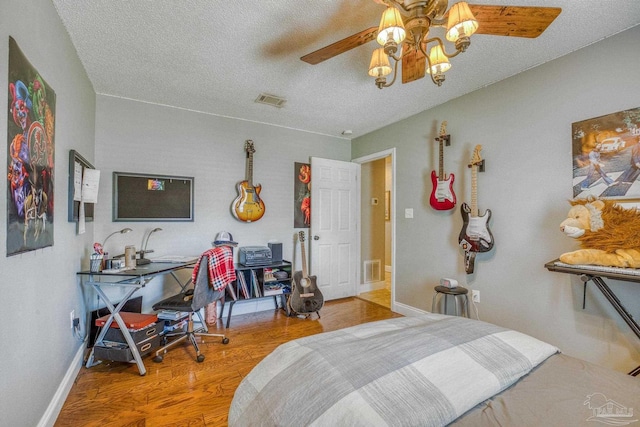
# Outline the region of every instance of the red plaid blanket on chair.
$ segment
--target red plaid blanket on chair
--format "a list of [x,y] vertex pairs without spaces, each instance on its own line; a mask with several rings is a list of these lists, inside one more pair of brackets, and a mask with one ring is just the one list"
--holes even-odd
[[195,282],[198,272],[201,267],[203,257],[208,256],[209,261],[207,266],[208,271],[209,284],[215,291],[224,290],[228,284],[236,280],[235,268],[233,262],[233,257],[232,248],[225,246],[219,246],[208,250],[203,253],[194,267],[191,279]]

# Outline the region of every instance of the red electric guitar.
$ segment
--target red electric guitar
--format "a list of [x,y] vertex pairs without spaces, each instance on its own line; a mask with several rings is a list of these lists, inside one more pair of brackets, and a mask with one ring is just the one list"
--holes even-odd
[[436,170],[432,171],[431,176],[433,187],[430,199],[430,205],[437,210],[449,210],[455,207],[456,203],[456,196],[453,190],[453,185],[455,178],[454,174],[452,172],[446,179],[443,169],[443,144],[446,142],[448,146],[450,136],[446,134],[446,128],[447,122],[443,120],[440,131],[440,136],[435,139],[439,142],[439,172],[436,176]]
[[488,226],[488,223],[491,217],[491,212],[488,208],[481,217],[478,212],[477,197],[477,172],[478,166],[482,161],[480,154],[482,147],[481,145],[476,145],[469,167],[472,169],[471,208],[464,202],[461,207],[461,213],[463,218],[464,224],[459,236],[459,244],[465,251],[465,269],[468,274],[473,273],[474,269],[475,255],[478,252],[488,252],[493,248],[494,242],[492,234]]
[[265,212],[265,207],[264,203],[260,197],[261,185],[253,185],[253,154],[255,151],[253,141],[247,140],[245,144],[245,149],[247,157],[247,163],[246,167],[247,179],[238,183],[237,187],[239,195],[234,201],[232,207],[232,212],[235,218],[244,222],[250,222],[260,220]]

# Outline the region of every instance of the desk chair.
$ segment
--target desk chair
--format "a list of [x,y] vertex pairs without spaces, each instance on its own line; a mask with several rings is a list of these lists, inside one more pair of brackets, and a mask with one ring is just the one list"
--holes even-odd
[[[209,286],[208,271],[207,267],[208,263],[208,256],[202,256],[199,262],[202,267],[198,270],[193,289],[185,291],[161,301],[153,305],[153,310],[173,310],[189,313],[188,318],[187,330],[173,334],[167,334],[166,337],[179,337],[172,340],[164,346],[156,351],[153,361],[158,363],[162,362],[164,353],[170,348],[188,339],[194,347],[196,351],[196,358],[197,362],[203,362],[205,357],[200,351],[196,337],[200,336],[221,337],[223,344],[229,344],[229,339],[223,334],[219,334],[209,333],[205,323],[199,314],[199,310],[211,303],[223,298],[225,290],[217,291]],[[202,327],[194,331],[194,325],[193,316],[198,313]]]

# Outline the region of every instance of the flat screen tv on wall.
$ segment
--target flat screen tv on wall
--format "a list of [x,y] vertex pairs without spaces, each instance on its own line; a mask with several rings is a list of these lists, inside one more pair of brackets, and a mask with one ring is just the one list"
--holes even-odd
[[113,172],[113,221],[194,221],[194,177]]

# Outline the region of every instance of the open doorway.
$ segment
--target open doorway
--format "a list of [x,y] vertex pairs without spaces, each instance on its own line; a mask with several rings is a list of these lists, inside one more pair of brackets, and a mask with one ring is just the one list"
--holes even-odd
[[394,160],[395,148],[353,160],[361,165],[361,173],[360,190],[361,194],[360,215],[360,282],[358,286],[358,297],[384,306],[393,310],[394,292],[394,223],[395,211],[394,206],[395,194],[394,179],[395,175],[394,166]]

